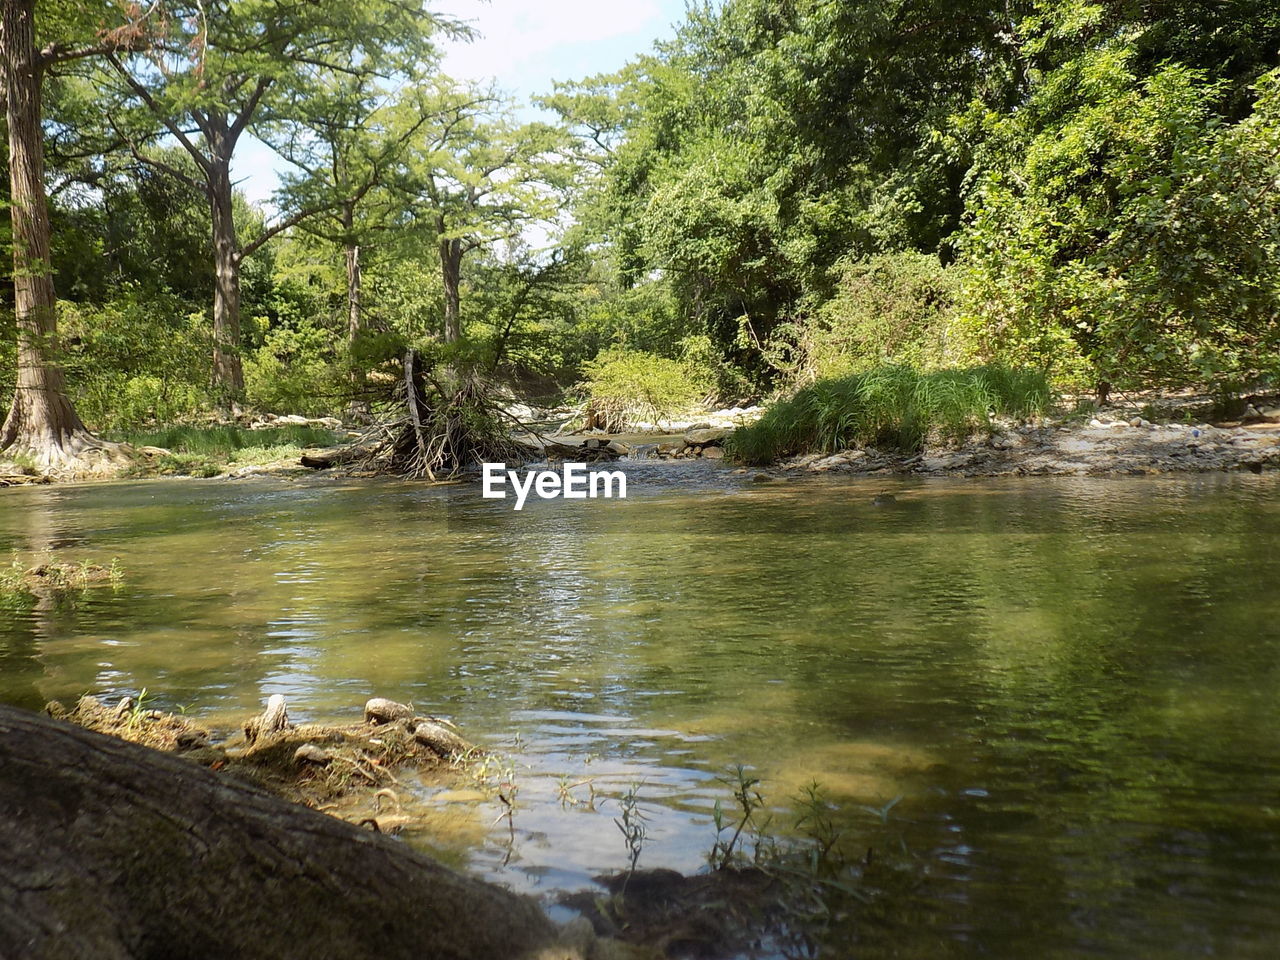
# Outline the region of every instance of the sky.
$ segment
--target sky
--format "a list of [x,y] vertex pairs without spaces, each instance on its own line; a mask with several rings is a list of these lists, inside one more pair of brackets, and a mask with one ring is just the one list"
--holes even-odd
[[[649,51],[656,40],[669,38],[684,14],[686,0],[486,0],[436,0],[430,8],[468,22],[481,35],[470,43],[450,42],[445,49],[444,72],[456,78],[480,81],[493,80],[523,106],[534,95],[550,91],[553,81],[579,79],[592,74],[616,70],[635,55]],[[282,164],[270,149],[259,142],[247,137],[239,146],[233,168],[241,189],[251,201],[267,205],[277,182],[277,170]]]

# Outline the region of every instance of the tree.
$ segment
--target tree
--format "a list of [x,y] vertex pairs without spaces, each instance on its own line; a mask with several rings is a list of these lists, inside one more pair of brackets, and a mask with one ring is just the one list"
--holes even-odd
[[[1280,70],[1259,74],[1260,61],[1243,62],[1243,47],[1224,76],[1153,55],[1151,45],[1192,60],[1203,52],[1188,40],[1206,27],[1194,18],[1175,28],[1141,10],[1085,2],[1051,8],[1025,22],[1020,44],[1029,60],[1055,65],[1036,72],[1028,97],[1016,113],[984,114],[962,241],[968,278],[963,302],[986,353],[999,360],[1043,366],[1076,388],[1093,388],[1103,403],[1112,387],[1206,384],[1230,393],[1280,365]],[[1276,14],[1258,5],[1254,26],[1262,36],[1276,27]]]
[[[47,71],[56,64],[101,54],[137,41],[141,35],[136,31],[102,32],[90,42],[78,44],[67,38],[36,45],[35,0],[4,0],[0,9],[0,66],[3,70],[9,150],[9,175],[15,312],[18,336],[17,383],[11,407],[0,435],[0,450],[29,456],[45,471],[78,473],[119,458],[119,448],[96,439],[84,426],[68,398],[64,373],[58,361],[57,304],[51,265],[51,227],[45,190],[42,115],[42,86]],[[88,35],[83,23],[68,19],[58,23],[72,38],[76,27]]]
[[284,175],[277,202],[287,216],[315,209],[317,215],[301,221],[301,228],[342,250],[346,293],[346,327],[355,411],[363,410],[364,369],[354,356],[365,329],[362,250],[401,211],[396,195],[385,189],[389,176],[421,127],[439,119],[432,114],[432,104],[422,102],[420,91],[429,79],[418,73],[402,79],[400,89],[389,92],[370,75],[354,71],[331,71],[316,77],[302,109],[263,128],[264,139],[299,172]]
[[[316,88],[316,75],[367,77],[410,69],[433,55],[430,37],[439,28],[455,30],[452,24],[426,12],[420,3],[400,0],[370,0],[355,5],[343,0],[228,0],[210,5],[197,0],[172,0],[153,8],[159,23],[156,40],[144,52],[108,58],[123,86],[124,104],[150,115],[160,134],[172,137],[188,152],[200,170],[196,181],[206,193],[210,205],[215,283],[213,309],[213,377],[216,390],[233,403],[242,395],[244,384],[240,352],[240,274],[242,261],[277,235],[318,212],[316,207],[301,208],[272,224],[250,242],[240,241],[234,216],[231,162],[242,136],[256,126],[307,112],[306,96]],[[159,161],[138,149],[141,137],[136,129],[127,135],[139,160],[159,165]],[[171,176],[186,177],[181,171],[165,165]]]
[[461,284],[463,259],[471,252],[494,243],[517,238],[527,225],[551,220],[559,208],[553,190],[564,185],[566,171],[553,154],[563,142],[562,131],[545,123],[515,124],[509,107],[491,92],[476,90],[442,78],[437,84],[429,108],[436,121],[419,129],[402,167],[398,187],[407,200],[410,221],[425,229],[437,248],[444,293],[444,343],[455,343],[462,337]]

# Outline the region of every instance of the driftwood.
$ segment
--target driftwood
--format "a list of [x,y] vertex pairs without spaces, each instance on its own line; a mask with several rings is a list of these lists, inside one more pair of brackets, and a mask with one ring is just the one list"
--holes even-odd
[[352,445],[313,451],[301,455],[300,460],[301,465],[314,469],[324,469],[357,461],[373,453],[373,448],[366,445],[354,444]]
[[293,804],[191,762],[29,712],[0,705],[0,957],[30,960],[123,960],[127,958],[296,958],[350,960],[534,958],[562,960],[591,955],[602,944],[557,945],[558,931],[533,902],[451,870],[389,838]]

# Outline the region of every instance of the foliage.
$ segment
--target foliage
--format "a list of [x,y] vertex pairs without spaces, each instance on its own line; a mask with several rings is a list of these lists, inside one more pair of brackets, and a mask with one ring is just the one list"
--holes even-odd
[[971,218],[964,245],[972,266],[964,297],[969,326],[994,361],[1033,364],[1062,379],[1121,385],[1207,383],[1240,386],[1275,368],[1280,354],[1280,121],[1280,72],[1261,78],[1255,110],[1238,124],[1228,124],[1211,109],[1224,86],[1182,66],[1167,66],[1145,79],[1133,73],[1134,51],[1125,47],[1086,52],[1048,76],[1024,113],[991,120],[987,172],[979,179],[970,203]]
[[296,327],[277,327],[266,334],[262,347],[245,359],[244,369],[247,400],[252,408],[265,412],[322,416],[340,410],[349,394],[342,367],[334,353],[330,334],[313,324],[303,323]]
[[580,388],[586,393],[589,417],[597,426],[610,432],[619,432],[639,422],[655,423],[687,411],[704,396],[708,383],[691,376],[689,368],[680,362],[645,352],[616,348],[605,351],[584,365],[585,378]]
[[924,373],[905,367],[883,367],[835,379],[818,381],[772,406],[760,420],[733,433],[727,443],[727,452],[740,463],[763,464],[803,453],[832,452],[860,445],[893,447],[905,451],[918,450],[931,435],[955,442],[991,425],[993,417],[1026,418],[1046,413],[1051,400],[1047,380],[1037,371],[991,366]]
[[201,315],[189,313],[189,306],[177,298],[158,293],[147,296],[125,287],[113,299],[103,304],[60,302],[60,319],[65,359],[76,405],[86,422],[100,429],[120,429],[187,418],[204,407],[208,402],[206,360],[209,347],[208,333]]
[[889,365],[909,366],[918,369],[938,368],[963,359],[964,346],[955,342],[957,332],[954,320],[957,297],[958,270],[943,267],[934,255],[905,252],[844,261],[837,266],[838,280],[834,296],[817,310],[814,319],[789,325],[778,332],[789,341],[780,359],[793,382],[805,383]]

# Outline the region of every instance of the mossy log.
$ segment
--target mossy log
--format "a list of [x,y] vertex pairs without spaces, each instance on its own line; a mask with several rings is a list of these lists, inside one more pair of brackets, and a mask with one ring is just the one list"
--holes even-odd
[[299,958],[343,960],[413,958],[579,957],[585,950],[557,945],[558,931],[533,902],[451,870],[393,840],[293,804],[182,759],[29,712],[0,705],[0,957],[112,960],[119,958]]

